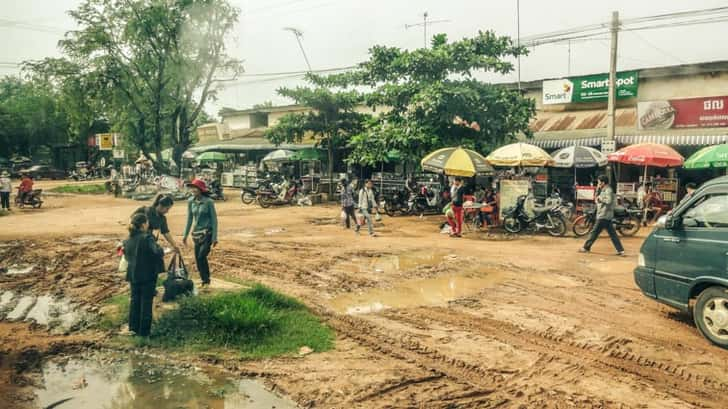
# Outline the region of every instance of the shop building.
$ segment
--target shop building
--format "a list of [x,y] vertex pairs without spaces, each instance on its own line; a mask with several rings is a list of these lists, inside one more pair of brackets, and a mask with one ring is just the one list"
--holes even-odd
[[[615,121],[615,137],[613,142],[607,141],[607,101],[608,73],[565,78],[549,79],[520,83],[526,95],[536,101],[537,114],[530,126],[534,138],[527,141],[551,152],[567,146],[590,146],[608,153],[623,146],[641,143],[659,143],[671,146],[687,158],[702,147],[728,142],[728,61],[711,62],[652,68],[618,73]],[[698,171],[678,169],[649,169],[649,179],[658,178],[675,180],[678,186],[692,181],[701,183],[723,172],[712,170]],[[619,182],[641,182],[641,170],[634,167],[618,165],[613,171]],[[580,184],[589,183],[581,179]],[[517,84],[507,84],[513,88]]]

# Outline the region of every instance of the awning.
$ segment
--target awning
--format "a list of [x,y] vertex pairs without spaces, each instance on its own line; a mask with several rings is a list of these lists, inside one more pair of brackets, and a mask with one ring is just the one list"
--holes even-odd
[[728,134],[721,135],[620,135],[615,137],[618,143],[624,145],[628,145],[640,143],[653,143],[676,146],[708,146],[726,143],[728,140]]
[[229,153],[244,152],[254,150],[272,150],[279,149],[298,150],[311,147],[314,144],[284,144],[277,146],[271,143],[266,138],[235,138],[235,139],[216,141],[204,144],[199,144],[193,147],[188,150],[195,153],[200,153],[210,151]]
[[[721,135],[619,135],[615,136],[616,141],[621,145],[630,145],[640,143],[654,143],[675,146],[708,146],[728,143],[728,133]],[[555,139],[537,139],[527,140],[526,142],[540,147],[547,150],[556,149],[572,146],[582,146],[599,147],[604,139],[600,137],[589,137],[587,138]]]
[[526,140],[526,142],[547,150],[554,149],[558,149],[571,146],[584,146],[597,147],[601,145],[602,138],[589,138],[567,139],[540,139]]

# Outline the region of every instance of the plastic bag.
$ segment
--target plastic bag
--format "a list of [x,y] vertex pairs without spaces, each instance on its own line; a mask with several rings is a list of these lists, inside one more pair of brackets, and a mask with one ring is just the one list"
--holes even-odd
[[124,255],[122,253],[122,255],[119,262],[118,268],[118,272],[121,273],[126,273],[128,269],[128,263]]

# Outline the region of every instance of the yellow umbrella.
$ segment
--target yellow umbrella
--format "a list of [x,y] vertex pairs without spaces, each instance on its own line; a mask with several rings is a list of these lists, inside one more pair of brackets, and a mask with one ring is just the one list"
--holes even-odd
[[424,170],[454,176],[471,177],[477,174],[487,174],[493,172],[493,168],[488,164],[483,156],[474,151],[467,149],[451,147],[437,150],[425,156],[421,161],[421,165]]
[[486,161],[494,166],[509,167],[540,167],[553,165],[554,161],[550,155],[542,149],[534,145],[523,143],[514,143],[497,149],[487,156]]

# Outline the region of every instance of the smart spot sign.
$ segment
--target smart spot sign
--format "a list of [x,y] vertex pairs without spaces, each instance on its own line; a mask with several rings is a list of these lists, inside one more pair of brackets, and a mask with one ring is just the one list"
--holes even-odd
[[[602,74],[543,81],[543,105],[587,102],[603,102],[608,100],[609,78],[609,73]],[[617,72],[616,97],[622,99],[636,97],[638,89],[638,71]]]

